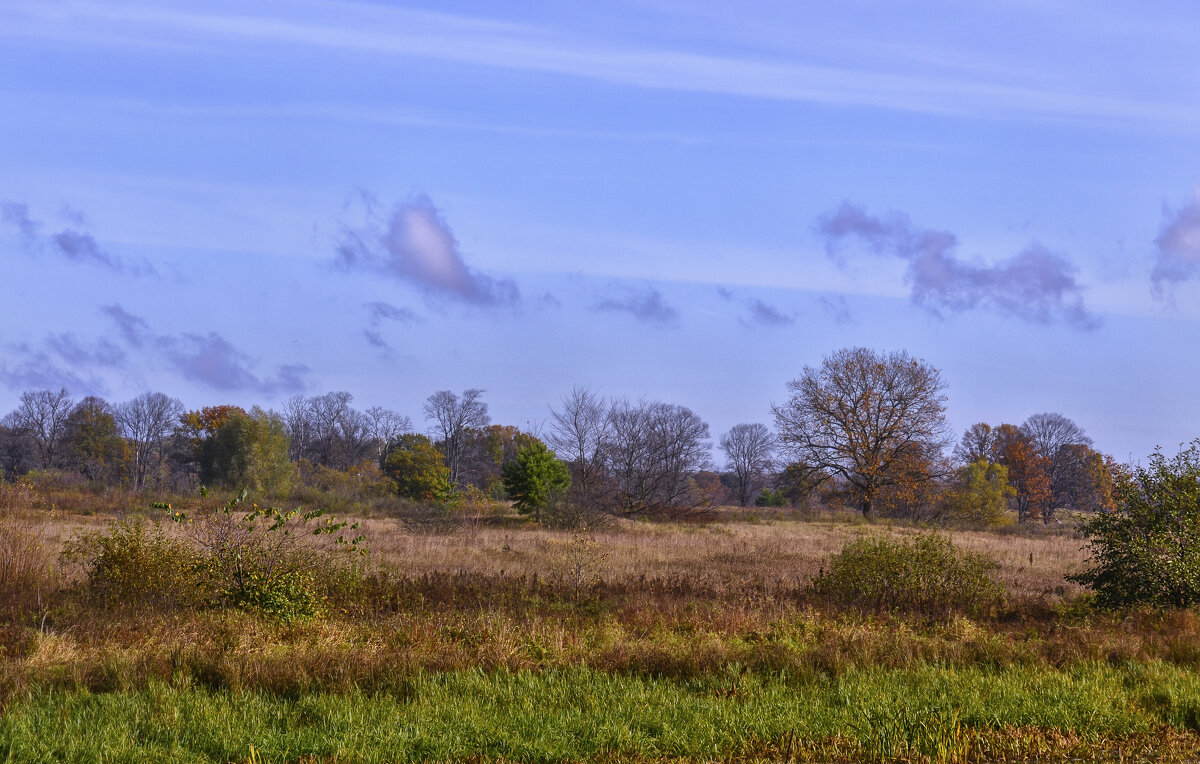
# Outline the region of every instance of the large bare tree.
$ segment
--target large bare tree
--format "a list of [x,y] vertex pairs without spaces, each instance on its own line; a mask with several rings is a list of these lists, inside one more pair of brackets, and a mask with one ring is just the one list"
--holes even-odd
[[458,485],[463,461],[469,444],[471,432],[486,427],[490,422],[487,405],[481,398],[485,391],[480,389],[469,389],[464,391],[461,397],[448,390],[436,392],[427,399],[423,408],[427,421],[432,423],[432,432],[445,457],[452,485]]
[[800,377],[787,383],[791,396],[786,404],[773,406],[780,441],[802,462],[844,479],[849,484],[864,516],[870,518],[881,491],[890,486],[901,486],[928,480],[928,457],[946,446],[945,385],[937,369],[902,352],[877,353],[867,348],[846,348],[827,356],[819,367],[806,367]]
[[605,449],[607,470],[614,484],[615,509],[625,514],[651,513],[686,514],[703,504],[704,498],[696,488],[694,476],[709,466],[709,427],[701,418],[686,407],[660,402],[640,402],[616,401],[609,411],[609,439]]
[[381,461],[389,446],[401,435],[412,431],[413,427],[411,419],[392,410],[377,406],[373,406],[364,412],[367,432],[376,449],[376,461]]
[[607,405],[601,396],[590,388],[577,386],[562,400],[559,408],[551,410],[552,419],[546,439],[558,456],[568,465],[572,475],[571,495],[585,505],[598,504],[604,487],[607,483],[604,458],[604,451],[611,429]]
[[774,434],[762,423],[743,423],[734,426],[722,436],[719,443],[727,458],[727,469],[733,473],[735,483],[734,487],[740,506],[747,506],[755,493],[765,484],[766,476],[771,471],[776,442]]
[[56,392],[51,390],[25,391],[20,396],[20,404],[13,414],[12,421],[18,429],[26,433],[35,445],[38,466],[42,468],[58,466],[58,459],[67,418],[73,409],[74,404],[67,390],[63,388]]
[[157,475],[164,458],[168,441],[184,411],[184,405],[177,399],[160,392],[148,392],[117,406],[114,411],[114,418],[121,435],[126,439],[132,452],[131,487],[135,491],[144,488],[152,475]]

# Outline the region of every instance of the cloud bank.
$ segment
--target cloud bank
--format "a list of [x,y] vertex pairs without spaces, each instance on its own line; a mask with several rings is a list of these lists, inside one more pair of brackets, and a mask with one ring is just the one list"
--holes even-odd
[[395,205],[387,216],[382,218],[374,213],[373,205],[368,205],[366,222],[359,227],[343,226],[336,245],[335,262],[341,269],[381,274],[417,288],[428,296],[449,298],[475,305],[500,306],[517,304],[520,297],[516,284],[508,279],[495,279],[467,267],[453,233],[437,209],[427,197],[421,196],[410,202]]
[[1084,306],[1082,286],[1075,280],[1073,264],[1034,241],[1011,258],[992,264],[964,260],[956,256],[957,237],[946,231],[916,228],[906,215],[893,213],[883,217],[870,215],[862,207],[844,201],[839,207],[819,217],[815,226],[817,233],[824,239],[827,252],[839,262],[846,262],[840,245],[848,239],[859,241],[875,254],[896,257],[907,262],[906,280],[913,303],[937,316],[980,308],[1042,324],[1060,321],[1078,329],[1095,329],[1100,321]]

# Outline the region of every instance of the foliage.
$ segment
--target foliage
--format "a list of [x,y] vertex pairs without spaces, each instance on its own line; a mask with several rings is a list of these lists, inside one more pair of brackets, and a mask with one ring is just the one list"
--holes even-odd
[[1115,512],[1097,514],[1083,524],[1082,529],[1088,540],[1093,567],[1072,579],[1096,590],[1096,604],[1109,609],[1140,605],[1187,608],[1200,604],[1200,438],[1170,460],[1158,450],[1150,456],[1148,466],[1135,468],[1130,480],[1117,485],[1117,508]]
[[949,489],[946,502],[949,515],[954,520],[987,525],[999,525],[1011,521],[1008,507],[1009,501],[1016,496],[1016,491],[1009,483],[1008,470],[1004,465],[981,459],[959,469],[957,483]]
[[418,502],[429,502],[445,498],[451,493],[450,471],[446,466],[441,453],[425,435],[407,433],[399,436],[385,454],[382,467],[383,471],[394,483],[399,496]]
[[544,443],[534,437],[528,444],[519,448],[514,459],[504,465],[502,472],[503,484],[516,509],[522,514],[532,514],[537,522],[542,521],[542,512],[553,503],[564,499],[571,484],[571,476],[566,467]]
[[945,385],[936,369],[902,352],[880,354],[866,348],[849,348],[826,357],[819,368],[805,367],[801,377],[788,383],[791,396],[786,404],[773,407],[781,444],[792,451],[797,460],[847,481],[862,513],[869,518],[882,489],[896,485],[907,491],[931,478],[926,467],[945,442]]
[[841,551],[830,559],[828,567],[815,578],[812,585],[815,594],[838,606],[863,609],[880,613],[909,613],[935,618],[947,618],[956,613],[985,615],[995,611],[1003,602],[1003,588],[989,576],[998,564],[984,555],[958,550],[946,536],[931,532],[917,534],[910,543],[881,535],[866,536],[847,543]]
[[289,459],[289,438],[280,415],[255,407],[249,414],[236,409],[227,412],[220,424],[213,429],[210,435],[199,440],[196,447],[201,484],[225,487],[248,486],[257,492],[276,493],[287,491],[295,475],[295,468]]
[[127,450],[124,442],[119,434],[116,422],[110,407],[100,398],[88,397],[78,403],[64,421],[64,463],[74,468],[90,481],[111,481],[119,475]]
[[769,487],[763,489],[755,499],[755,506],[762,507],[784,507],[787,503],[787,497],[784,490],[773,490]]

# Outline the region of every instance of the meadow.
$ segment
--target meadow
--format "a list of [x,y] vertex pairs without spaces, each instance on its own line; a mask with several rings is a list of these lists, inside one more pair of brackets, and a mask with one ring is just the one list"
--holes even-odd
[[[612,520],[589,532],[541,529],[501,504],[483,503],[441,517],[393,503],[343,507],[360,524],[370,553],[320,571],[321,610],[309,618],[282,618],[249,608],[202,606],[162,582],[173,574],[143,561],[143,575],[120,590],[97,589],[88,560],[60,556],[83,533],[108,533],[114,522],[143,527],[163,518],[144,498],[10,487],[0,499],[0,649],[0,751],[11,761],[167,761],[675,760],[960,761],[1050,759],[1185,759],[1200,755],[1200,620],[1193,611],[1095,612],[1085,592],[1065,578],[1088,564],[1082,538],[1069,526],[944,531],[957,549],[987,555],[1006,596],[984,613],[955,608],[932,614],[903,606],[863,608],[832,600],[812,586],[847,542],[863,537],[918,538],[925,530],[904,524],[865,523],[850,513],[721,509],[689,522]],[[185,529],[165,522],[162,538],[178,539]],[[200,499],[177,496],[175,507],[199,506]]]

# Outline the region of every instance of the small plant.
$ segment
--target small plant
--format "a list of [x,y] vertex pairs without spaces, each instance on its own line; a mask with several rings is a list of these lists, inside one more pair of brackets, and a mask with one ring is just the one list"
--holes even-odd
[[905,613],[944,619],[954,614],[987,615],[996,611],[1003,602],[1003,588],[989,576],[998,564],[984,555],[957,550],[948,537],[932,532],[917,534],[910,543],[881,535],[866,536],[850,542],[830,559],[828,567],[817,576],[812,585],[815,594],[835,605],[880,613]]
[[572,533],[559,559],[559,572],[561,579],[571,590],[575,601],[580,602],[590,595],[601,580],[601,575],[608,559],[608,554],[586,528],[580,528]]

